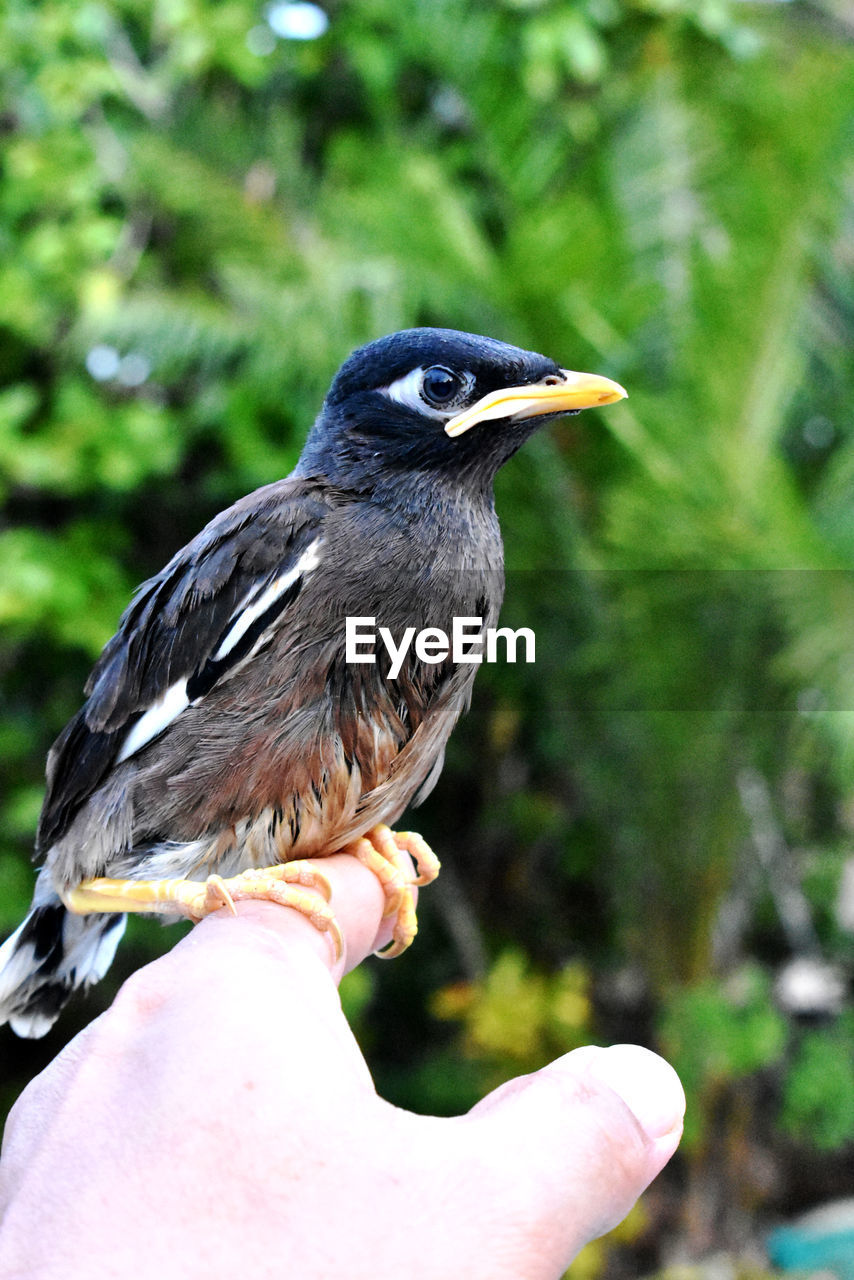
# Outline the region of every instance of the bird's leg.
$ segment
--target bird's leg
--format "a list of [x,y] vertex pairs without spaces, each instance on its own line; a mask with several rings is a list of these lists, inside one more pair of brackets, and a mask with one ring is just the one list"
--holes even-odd
[[[378,877],[386,899],[385,916],[396,915],[392,940],[388,947],[375,954],[385,959],[395,958],[411,944],[417,932],[414,887],[428,884],[437,877],[440,867],[438,859],[420,835],[412,832],[397,833],[381,823],[346,849]],[[406,853],[416,861],[417,875],[412,879]]]
[[340,928],[330,907],[331,887],[328,877],[311,862],[296,860],[268,867],[250,869],[228,879],[212,874],[204,881],[169,879],[152,881],[115,879],[103,877],[87,880],[63,893],[64,904],[70,911],[80,914],[99,912],[133,912],[183,915],[195,923],[223,906],[235,913],[235,902],[247,899],[270,900],[293,908],[303,915],[320,931],[329,934],[337,961],[343,953],[343,938]]
[[[100,877],[87,880],[63,892],[65,907],[76,914],[123,912],[182,915],[195,923],[224,906],[233,913],[236,900],[264,899],[295,908],[319,930],[329,934],[337,960],[343,953],[343,936],[329,904],[332,890],[327,876],[312,861],[296,860],[261,868],[251,868],[228,880],[214,873],[204,881],[179,879],[141,880]],[[430,883],[438,874],[440,863],[421,836],[412,832],[396,833],[381,824],[347,848],[379,878],[387,901],[385,916],[396,914],[392,943],[378,955],[393,959],[409,946],[417,933],[413,888]],[[419,873],[412,879],[406,853],[415,860]]]

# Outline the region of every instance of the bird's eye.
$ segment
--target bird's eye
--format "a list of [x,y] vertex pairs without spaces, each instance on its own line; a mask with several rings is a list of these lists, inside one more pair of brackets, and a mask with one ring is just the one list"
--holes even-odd
[[459,396],[466,384],[462,378],[444,366],[436,365],[426,369],[423,374],[421,389],[421,394],[428,404],[435,408],[444,408],[453,404]]
[[458,373],[440,364],[426,367],[418,367],[386,386],[377,389],[385,396],[417,414],[444,422],[457,411],[473,391],[475,383],[475,375],[467,371]]

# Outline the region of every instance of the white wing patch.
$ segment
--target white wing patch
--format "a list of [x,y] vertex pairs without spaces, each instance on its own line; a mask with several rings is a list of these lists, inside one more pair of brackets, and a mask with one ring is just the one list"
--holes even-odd
[[160,733],[190,705],[187,695],[187,681],[185,677],[168,688],[157,702],[150,707],[133,726],[126,737],[116,759],[116,763],[120,763],[134,754]]
[[[229,626],[210,659],[214,663],[221,662],[235,648],[246,633],[300,577],[314,570],[320,562],[321,538],[317,538],[306,549],[293,566],[260,591],[255,587],[242,599],[229,620]],[[116,764],[125,761],[162,733],[191,703],[188,693],[188,682],[192,677],[185,677],[170,686],[158,700],[147,709],[129,731],[116,757]],[[260,646],[268,632],[264,631],[257,639],[251,650],[240,659],[245,662]],[[193,705],[202,700],[200,696],[192,700]]]
[[316,568],[319,563],[319,549],[322,539],[316,539],[303,553],[292,568],[278,577],[258,595],[253,597],[251,592],[246,596],[232,616],[230,629],[225,634],[213,656],[214,660],[219,661],[230,652],[253,623],[302,575]]

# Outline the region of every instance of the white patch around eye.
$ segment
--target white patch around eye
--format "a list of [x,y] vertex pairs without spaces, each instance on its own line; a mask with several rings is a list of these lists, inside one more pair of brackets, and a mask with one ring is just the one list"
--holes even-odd
[[468,373],[461,375],[463,383],[458,394],[446,406],[438,407],[430,404],[422,394],[423,380],[426,371],[424,367],[419,367],[385,387],[378,388],[379,392],[392,400],[425,416],[444,422],[459,412],[474,384],[474,376]]
[[446,421],[454,411],[453,406],[446,409],[430,406],[422,397],[421,393],[424,371],[424,367],[419,367],[385,387],[379,388],[380,392],[392,400],[425,416],[433,417],[438,421]]
[[278,577],[254,599],[250,595],[243,600],[232,616],[232,625],[223,637],[213,656],[214,661],[219,661],[230,652],[253,623],[286,591],[294,584],[299,577],[315,569],[320,562],[319,550],[323,539],[318,538],[305,550],[292,568]]
[[116,758],[116,763],[120,763],[129,758],[157,736],[190,705],[187,695],[187,681],[185,677],[168,688],[157,702],[148,708],[128,733]]

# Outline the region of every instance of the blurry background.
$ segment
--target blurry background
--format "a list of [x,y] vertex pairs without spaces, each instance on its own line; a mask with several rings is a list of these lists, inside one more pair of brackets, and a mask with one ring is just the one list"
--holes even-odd
[[[354,345],[409,324],[438,324],[486,333],[621,380],[630,400],[547,429],[502,472],[498,493],[510,571],[504,621],[536,629],[537,664],[481,670],[472,713],[454,735],[443,780],[415,823],[443,857],[444,875],[422,898],[417,948],[388,967],[372,961],[346,982],[346,1004],[384,1095],[425,1112],[460,1112],[496,1083],[586,1041],[640,1040],[671,1056],[690,1095],[686,1139],[676,1160],[617,1233],[584,1252],[572,1276],[635,1275],[691,1264],[690,1274],[754,1275],[766,1268],[768,1230],[811,1207],[854,1192],[854,1014],[847,999],[854,948],[854,356],[852,352],[854,24],[847,2],[736,3],[712,0],[380,0],[313,5],[229,0],[8,1],[0,45],[2,158],[0,198],[0,678],[0,930],[11,931],[30,900],[32,847],[47,747],[79,703],[85,675],[133,589],[224,504],[289,470],[335,368]],[[109,978],[41,1043],[0,1032],[2,1105],[110,998],[121,978],[179,935],[137,919]],[[803,1236],[775,1237],[774,1259],[819,1265]]]

